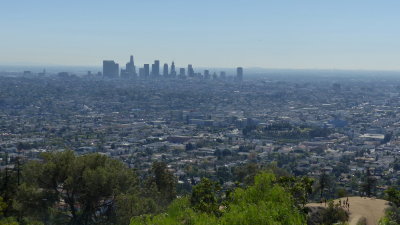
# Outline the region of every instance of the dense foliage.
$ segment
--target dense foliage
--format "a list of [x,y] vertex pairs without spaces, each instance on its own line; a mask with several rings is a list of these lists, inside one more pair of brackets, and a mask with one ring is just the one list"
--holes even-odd
[[306,224],[306,217],[296,206],[293,196],[287,192],[285,188],[280,185],[274,175],[270,173],[261,173],[255,177],[254,185],[244,188],[237,188],[223,201],[218,200],[218,189],[217,185],[208,180],[203,180],[199,185],[194,188],[194,191],[190,198],[183,198],[175,200],[168,209],[166,213],[153,216],[152,215],[137,217],[132,220],[131,225],[142,224],[239,224],[272,224],[276,225],[283,224]]
[[395,225],[400,224],[400,191],[394,187],[390,187],[385,191],[386,197],[387,200],[390,201],[391,205],[386,211],[385,213],[385,217],[381,219],[380,225]]
[[[169,170],[166,162],[154,162],[150,170],[139,175],[121,162],[100,154],[90,154],[79,156],[69,151],[42,154],[41,160],[28,162],[16,170],[6,170],[1,174],[0,205],[0,225],[28,225],[61,224],[75,225],[140,224],[276,224],[306,224],[308,219],[306,204],[315,188],[313,180],[307,177],[293,177],[275,165],[263,166],[255,164],[246,164],[233,169],[232,176],[237,182],[229,188],[223,186],[218,179],[202,178],[187,194],[177,198],[177,180]],[[336,222],[344,221],[349,217],[334,205],[330,205],[321,215],[319,224],[332,224]],[[399,193],[394,190],[387,193],[394,203],[398,203]]]
[[82,156],[77,156],[71,150],[57,153],[44,153],[41,161],[31,161],[25,164],[18,173],[6,170],[2,177],[2,186],[0,194],[0,224],[57,224],[82,225],[89,224],[128,224],[131,217],[148,213],[157,213],[163,210],[176,196],[175,186],[176,182],[173,176],[167,169],[166,164],[162,163],[154,163],[152,170],[148,172],[148,179],[139,179],[135,171],[129,168],[121,162],[100,154],[90,154]]

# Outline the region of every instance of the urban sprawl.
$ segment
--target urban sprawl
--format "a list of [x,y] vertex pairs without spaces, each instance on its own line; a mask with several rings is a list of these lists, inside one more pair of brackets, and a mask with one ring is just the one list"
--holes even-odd
[[152,65],[146,64],[136,71],[132,56],[122,71],[114,61],[103,61],[103,72],[77,75],[66,72],[53,74],[44,72],[2,72],[0,78],[0,168],[12,170],[17,168],[21,162],[30,159],[37,159],[42,152],[62,151],[66,149],[74,150],[78,155],[95,152],[117,158],[140,173],[149,169],[154,161],[165,161],[183,189],[199,182],[201,177],[208,177],[218,181],[225,187],[234,186],[235,177],[241,176],[238,169],[254,165],[275,166],[297,176],[308,176],[316,179],[327,178],[333,185],[326,186],[326,195],[334,196],[340,190],[356,195],[362,195],[361,186],[367,175],[376,179],[375,193],[379,195],[390,185],[398,185],[400,170],[400,140],[398,136],[400,129],[400,78],[388,76],[375,77],[369,76],[277,75],[253,77],[248,73],[243,80],[243,68],[239,67],[232,77],[223,72],[211,74],[209,70],[198,74],[191,65],[176,72],[174,63],[165,65],[160,73],[160,62],[156,60]]

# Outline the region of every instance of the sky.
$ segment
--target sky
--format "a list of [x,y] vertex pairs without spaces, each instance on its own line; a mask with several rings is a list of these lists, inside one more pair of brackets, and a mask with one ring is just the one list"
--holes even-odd
[[129,55],[134,55],[136,64],[141,65],[159,59],[161,63],[174,61],[179,66],[190,64],[201,67],[249,67],[299,69],[351,69],[374,70],[400,70],[400,0],[200,0],[72,0],[2,0],[0,10],[0,65],[56,65],[101,66],[102,60],[111,59],[123,65],[129,60]]

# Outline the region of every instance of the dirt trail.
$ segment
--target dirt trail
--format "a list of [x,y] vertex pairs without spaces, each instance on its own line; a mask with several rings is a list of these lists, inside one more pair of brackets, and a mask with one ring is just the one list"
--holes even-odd
[[[349,197],[348,200],[349,200],[350,208],[349,207],[350,216],[349,221],[350,225],[356,225],[358,221],[364,217],[367,221],[367,225],[377,225],[381,217],[383,217],[385,209],[388,207],[388,202],[384,200],[371,198],[355,197]],[[325,207],[324,203],[311,203],[306,206],[315,207]],[[335,203],[340,202],[338,201],[344,202],[347,198],[335,199]]]

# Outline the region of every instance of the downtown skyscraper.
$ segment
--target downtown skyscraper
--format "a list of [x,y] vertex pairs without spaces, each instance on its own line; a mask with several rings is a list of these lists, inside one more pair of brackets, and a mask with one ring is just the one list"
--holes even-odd
[[114,62],[113,60],[104,60],[103,63],[103,75],[104,77],[115,78],[119,77],[119,64]]
[[160,74],[160,62],[159,60],[155,60],[153,64],[152,65],[152,76],[154,77],[158,77]]
[[126,68],[125,70],[121,69],[121,77],[126,78],[133,78],[137,76],[136,71],[136,69],[134,63],[133,56],[130,56],[130,61],[126,64]]
[[170,76],[172,77],[176,77],[176,70],[174,60],[171,65]]

